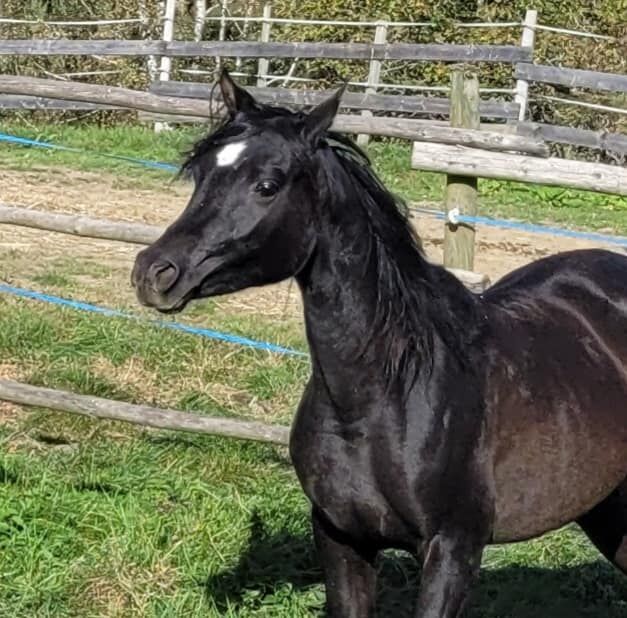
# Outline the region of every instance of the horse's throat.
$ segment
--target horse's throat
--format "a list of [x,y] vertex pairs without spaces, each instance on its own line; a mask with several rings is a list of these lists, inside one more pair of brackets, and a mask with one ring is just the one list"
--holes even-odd
[[[298,279],[302,291],[308,340],[311,354],[314,377],[323,384],[335,408],[345,410],[349,416],[382,395],[386,391],[385,355],[389,347],[386,337],[392,336],[393,329],[386,333],[380,332],[377,322],[382,300],[379,296],[377,269],[367,247],[361,247],[361,251],[348,255],[347,251],[317,256],[314,263]],[[389,318],[392,324],[395,317],[391,314]]]

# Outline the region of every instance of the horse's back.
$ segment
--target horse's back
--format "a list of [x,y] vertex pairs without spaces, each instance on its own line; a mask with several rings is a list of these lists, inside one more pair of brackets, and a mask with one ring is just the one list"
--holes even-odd
[[[482,296],[491,304],[499,304],[506,303],[509,297],[522,291],[530,291],[538,286],[542,286],[551,280],[557,278],[570,277],[581,283],[583,279],[591,279],[607,290],[627,297],[627,255],[621,253],[600,249],[589,249],[561,252],[535,261],[511,272],[491,286]],[[627,306],[622,309],[627,312]]]
[[[501,326],[518,331],[523,338],[540,328],[548,328],[550,332],[575,334],[580,335],[585,344],[589,338],[606,345],[606,352],[612,356],[617,363],[627,367],[627,256],[613,252],[597,249],[566,252],[547,257],[515,270],[488,289],[483,296],[486,313],[497,329]],[[518,342],[525,348],[525,341]]]
[[573,520],[604,498],[627,476],[627,257],[603,250],[588,250],[559,254],[536,262],[510,274],[482,295],[490,335],[486,341],[487,403],[490,417],[496,500],[495,536],[497,540],[514,540],[535,535]]

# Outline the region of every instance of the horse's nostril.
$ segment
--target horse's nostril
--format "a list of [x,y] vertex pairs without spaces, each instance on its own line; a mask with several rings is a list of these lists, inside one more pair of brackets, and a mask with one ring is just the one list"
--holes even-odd
[[172,262],[163,260],[153,263],[150,268],[150,272],[154,290],[159,293],[164,293],[171,289],[179,278],[179,268]]

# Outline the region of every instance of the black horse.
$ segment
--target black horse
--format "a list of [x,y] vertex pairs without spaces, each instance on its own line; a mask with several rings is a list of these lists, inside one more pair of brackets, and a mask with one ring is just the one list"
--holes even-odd
[[297,475],[310,501],[316,546],[325,572],[329,616],[367,618],[375,613],[375,557],[383,548],[400,547],[421,555],[424,567],[415,615],[421,618],[457,618],[478,572],[485,544],[525,540],[575,520],[608,560],[627,573],[627,257],[600,250],[572,251],[537,261],[510,274],[482,295],[474,295],[446,270],[427,261],[401,205],[376,178],[365,155],[350,140],[329,131],[342,92],[305,114],[259,104],[224,73],[219,82],[229,115],[224,125],[196,144],[184,167],[194,178],[196,188],[186,209],[155,243],[138,254],[132,278],[140,302],[164,312],[181,311],[189,301],[296,277],[303,296],[312,372],[294,422],[290,449]]

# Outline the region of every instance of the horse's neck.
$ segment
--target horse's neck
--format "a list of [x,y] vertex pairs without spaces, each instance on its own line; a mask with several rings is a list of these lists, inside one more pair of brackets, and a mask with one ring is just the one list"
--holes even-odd
[[[299,274],[298,281],[303,295],[307,333],[312,359],[314,378],[323,382],[328,396],[337,408],[345,410],[348,416],[362,414],[374,400],[380,400],[381,393],[386,392],[385,359],[389,344],[382,332],[377,332],[377,315],[381,308],[380,304],[390,300],[379,296],[379,274],[377,263],[379,257],[374,247],[366,221],[349,215],[344,221],[335,221],[328,234],[321,235],[315,254],[307,268]],[[393,312],[395,307],[391,305],[388,309]],[[392,324],[395,318],[391,315]]]

